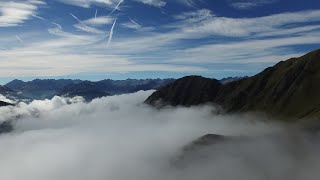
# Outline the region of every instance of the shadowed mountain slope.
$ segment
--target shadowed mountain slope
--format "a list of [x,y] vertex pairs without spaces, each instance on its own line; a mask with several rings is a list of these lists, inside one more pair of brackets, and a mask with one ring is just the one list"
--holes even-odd
[[[282,61],[272,67],[271,66],[255,76],[242,79],[224,85],[213,79],[209,79],[201,77],[191,76],[180,79],[174,83],[165,87],[154,93],[145,102],[153,105],[160,101],[165,105],[178,105],[187,106],[196,105],[204,103],[213,103],[221,106],[227,112],[248,112],[246,111],[263,112],[274,116],[300,118],[313,117],[320,118],[320,50],[317,50],[298,58],[292,58],[286,61]],[[189,95],[181,97],[184,94]]]
[[0,107],[7,106],[13,105],[12,104],[2,101],[0,101]]

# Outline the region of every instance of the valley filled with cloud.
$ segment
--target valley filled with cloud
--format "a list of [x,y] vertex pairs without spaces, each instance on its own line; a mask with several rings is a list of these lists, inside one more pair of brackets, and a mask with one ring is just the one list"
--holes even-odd
[[[320,159],[317,155],[320,147],[316,134],[306,133],[294,127],[274,122],[270,119],[256,115],[229,115],[219,114],[214,106],[206,105],[195,107],[172,107],[157,109],[142,103],[153,91],[141,91],[136,93],[96,99],[89,103],[84,102],[82,98],[78,97],[70,99],[57,96],[50,100],[35,100],[30,103],[20,103],[16,106],[0,107],[1,121],[12,120],[15,129],[9,134],[1,134],[0,139],[0,178],[11,180],[52,180],[57,179],[64,180],[75,179],[79,180],[92,179],[127,180],[200,179],[237,179],[241,180],[270,179],[317,179],[316,175],[320,166]],[[234,139],[231,144],[227,141],[213,144],[184,155],[184,147],[206,134],[218,134]],[[187,157],[180,162],[183,166],[178,166],[173,162],[183,155]]]

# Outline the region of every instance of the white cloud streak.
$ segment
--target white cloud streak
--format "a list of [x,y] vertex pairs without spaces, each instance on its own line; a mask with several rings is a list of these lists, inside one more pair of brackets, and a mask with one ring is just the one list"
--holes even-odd
[[138,30],[141,30],[142,28],[142,26],[133,20],[129,17],[127,18],[131,21],[129,22],[120,24],[123,26],[127,28]]
[[23,23],[28,20],[33,16],[37,15],[38,6],[39,6],[45,3],[44,2],[40,0],[28,0],[24,1],[14,1],[0,2],[0,27],[8,27],[17,26]]
[[54,1],[59,1],[59,2],[72,5],[81,7],[85,8],[89,8],[93,5],[106,6],[108,7],[112,5],[116,0],[56,0]]
[[22,44],[25,42],[17,35],[16,34],[16,39]]
[[165,1],[161,0],[134,0],[132,1],[140,2],[144,4],[153,6],[157,7],[161,8],[159,7],[164,7],[167,3]]
[[104,32],[95,28],[89,26],[74,15],[75,14],[70,13],[71,16],[79,22],[79,24],[76,24],[73,26],[79,30],[90,33],[101,34],[105,33]]
[[124,0],[120,0],[113,10],[107,15],[110,16],[117,10],[119,10],[119,6],[124,2]]
[[91,26],[101,26],[109,24],[112,24],[114,22],[114,18],[113,17],[105,16],[99,16],[97,17],[85,20],[82,22],[84,23]]
[[231,2],[229,2],[231,6],[237,9],[245,10],[261,6],[274,3],[278,1],[279,0],[228,0]]
[[108,48],[111,44],[113,37],[114,30],[117,20],[117,18],[116,18],[112,26],[110,31],[108,40],[107,45]]
[[141,25],[136,22],[129,17],[128,17],[131,22],[136,25],[136,26],[141,28]]
[[320,12],[319,10],[312,10],[310,11],[305,11],[288,13],[284,13],[267,16],[262,17],[250,18],[236,18],[218,17],[216,16],[209,18],[208,13],[204,14],[203,20],[200,19],[199,23],[190,24],[183,21],[182,24],[178,25],[184,33],[188,34],[188,35],[197,37],[215,35],[235,37],[241,37],[248,36],[259,33],[270,32],[284,29],[282,27],[286,25],[309,22],[319,22]]

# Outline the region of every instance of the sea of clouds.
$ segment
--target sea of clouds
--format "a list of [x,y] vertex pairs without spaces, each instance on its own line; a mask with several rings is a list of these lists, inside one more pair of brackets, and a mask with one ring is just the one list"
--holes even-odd
[[[154,91],[141,91],[136,93],[96,99],[89,103],[84,102],[81,97],[69,98],[55,97],[51,100],[35,101],[28,103],[21,102],[14,107],[0,107],[0,122],[10,120],[14,126],[14,132],[0,135],[0,179],[7,180],[133,180],[233,180],[303,180],[317,180],[320,174],[320,157],[318,153],[320,149],[317,135],[308,135],[286,125],[272,122],[267,118],[263,118],[252,115],[223,115],[215,114],[215,108],[211,106],[203,106],[187,108],[181,107],[157,109],[150,107],[142,102]],[[171,161],[181,155],[183,147],[200,137],[207,134],[218,134],[230,137],[244,137],[239,141],[231,141],[206,147],[194,153],[191,158],[186,158],[183,167],[176,167]]]

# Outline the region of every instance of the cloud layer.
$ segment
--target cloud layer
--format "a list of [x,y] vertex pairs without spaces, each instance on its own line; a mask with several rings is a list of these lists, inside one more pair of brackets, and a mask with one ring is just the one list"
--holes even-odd
[[[14,180],[52,180],[56,179],[67,180],[73,179],[82,180],[92,179],[131,180],[195,179],[204,180],[213,178],[218,179],[260,180],[269,179],[302,179],[311,180],[316,179],[320,161],[317,153],[319,149],[318,141],[310,141],[297,133],[292,138],[284,126],[258,121],[256,116],[243,115],[235,116],[213,115],[214,108],[209,106],[186,108],[168,108],[161,110],[154,109],[143,104],[142,103],[153,91],[97,99],[88,104],[83,102],[81,98],[69,99],[55,97],[51,100],[35,101],[29,104],[21,103],[16,107],[10,107],[0,108],[0,113],[8,119],[18,117],[13,134],[0,135],[0,167],[2,171],[0,178]],[[185,168],[177,168],[172,165],[172,160],[181,155],[181,148],[195,139],[208,133],[249,137],[253,139],[249,141],[223,144],[206,148],[194,154],[190,160],[185,162]],[[200,157],[207,157],[203,162]],[[277,137],[280,133],[282,138]],[[1,115],[2,120],[6,119]],[[268,120],[263,118],[258,120]]]

